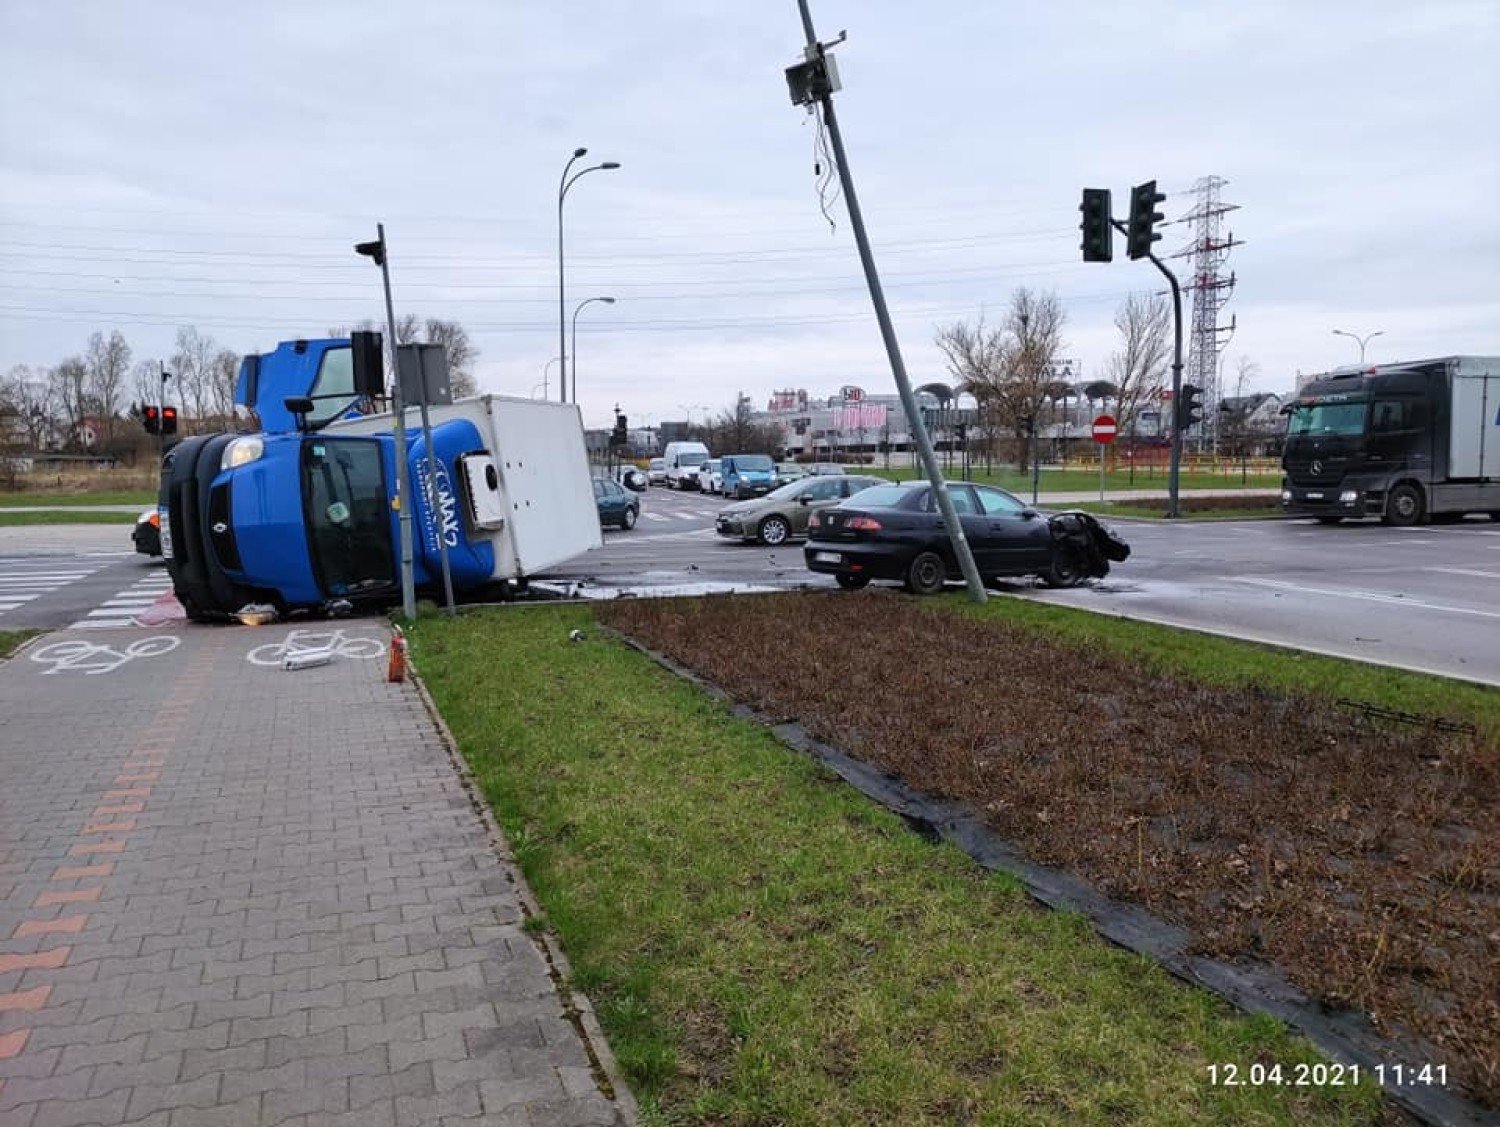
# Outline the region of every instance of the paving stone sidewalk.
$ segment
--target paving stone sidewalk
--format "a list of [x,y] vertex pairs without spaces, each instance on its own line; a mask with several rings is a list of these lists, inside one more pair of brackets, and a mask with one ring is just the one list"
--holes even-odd
[[385,682],[384,629],[367,619],[342,630],[342,654],[327,665],[287,672],[276,659],[292,628],[188,627],[51,636],[0,667],[0,1127],[278,1125],[587,1127],[633,1123],[633,1104],[611,1082],[609,1057],[555,978],[544,949],[525,931],[520,875],[497,849],[414,686]]

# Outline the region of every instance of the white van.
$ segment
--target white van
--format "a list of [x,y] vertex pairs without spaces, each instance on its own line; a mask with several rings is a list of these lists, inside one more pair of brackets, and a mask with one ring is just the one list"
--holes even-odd
[[666,478],[668,487],[679,490],[698,488],[698,469],[710,456],[707,446],[701,442],[693,441],[668,442],[664,451],[664,460],[666,464]]

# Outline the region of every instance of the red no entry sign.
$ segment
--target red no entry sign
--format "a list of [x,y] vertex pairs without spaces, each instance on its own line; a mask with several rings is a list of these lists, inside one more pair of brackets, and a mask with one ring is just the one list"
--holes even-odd
[[1097,443],[1106,444],[1112,443],[1115,439],[1117,434],[1117,427],[1116,420],[1108,415],[1101,415],[1094,420],[1091,427],[1092,437]]

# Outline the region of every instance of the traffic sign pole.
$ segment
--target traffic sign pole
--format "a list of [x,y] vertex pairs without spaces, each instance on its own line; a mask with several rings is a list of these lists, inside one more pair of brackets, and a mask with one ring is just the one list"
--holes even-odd
[[1104,502],[1105,488],[1105,447],[1115,441],[1118,431],[1116,420],[1107,414],[1102,414],[1093,420],[1091,427],[1091,434],[1099,448],[1100,482],[1100,501]]

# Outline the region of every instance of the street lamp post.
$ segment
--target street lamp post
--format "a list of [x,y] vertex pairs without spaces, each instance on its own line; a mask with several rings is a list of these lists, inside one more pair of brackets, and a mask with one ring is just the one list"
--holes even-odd
[[558,257],[559,279],[559,355],[562,362],[560,370],[560,397],[563,402],[568,400],[565,330],[564,240],[563,233],[563,205],[567,192],[578,179],[590,172],[600,170],[614,170],[620,168],[620,163],[611,161],[588,167],[570,175],[573,164],[588,153],[586,148],[580,147],[573,152],[563,171],[558,192]]
[[1360,350],[1360,363],[1362,367],[1365,362],[1366,343],[1377,336],[1384,335],[1382,331],[1374,331],[1362,337],[1354,333],[1337,329],[1333,329],[1332,334],[1349,337],[1358,343]]
[[576,337],[578,314],[586,305],[595,302],[614,304],[616,299],[610,296],[595,296],[580,302],[575,308],[572,318],[573,379],[573,403],[577,403],[577,360]]

